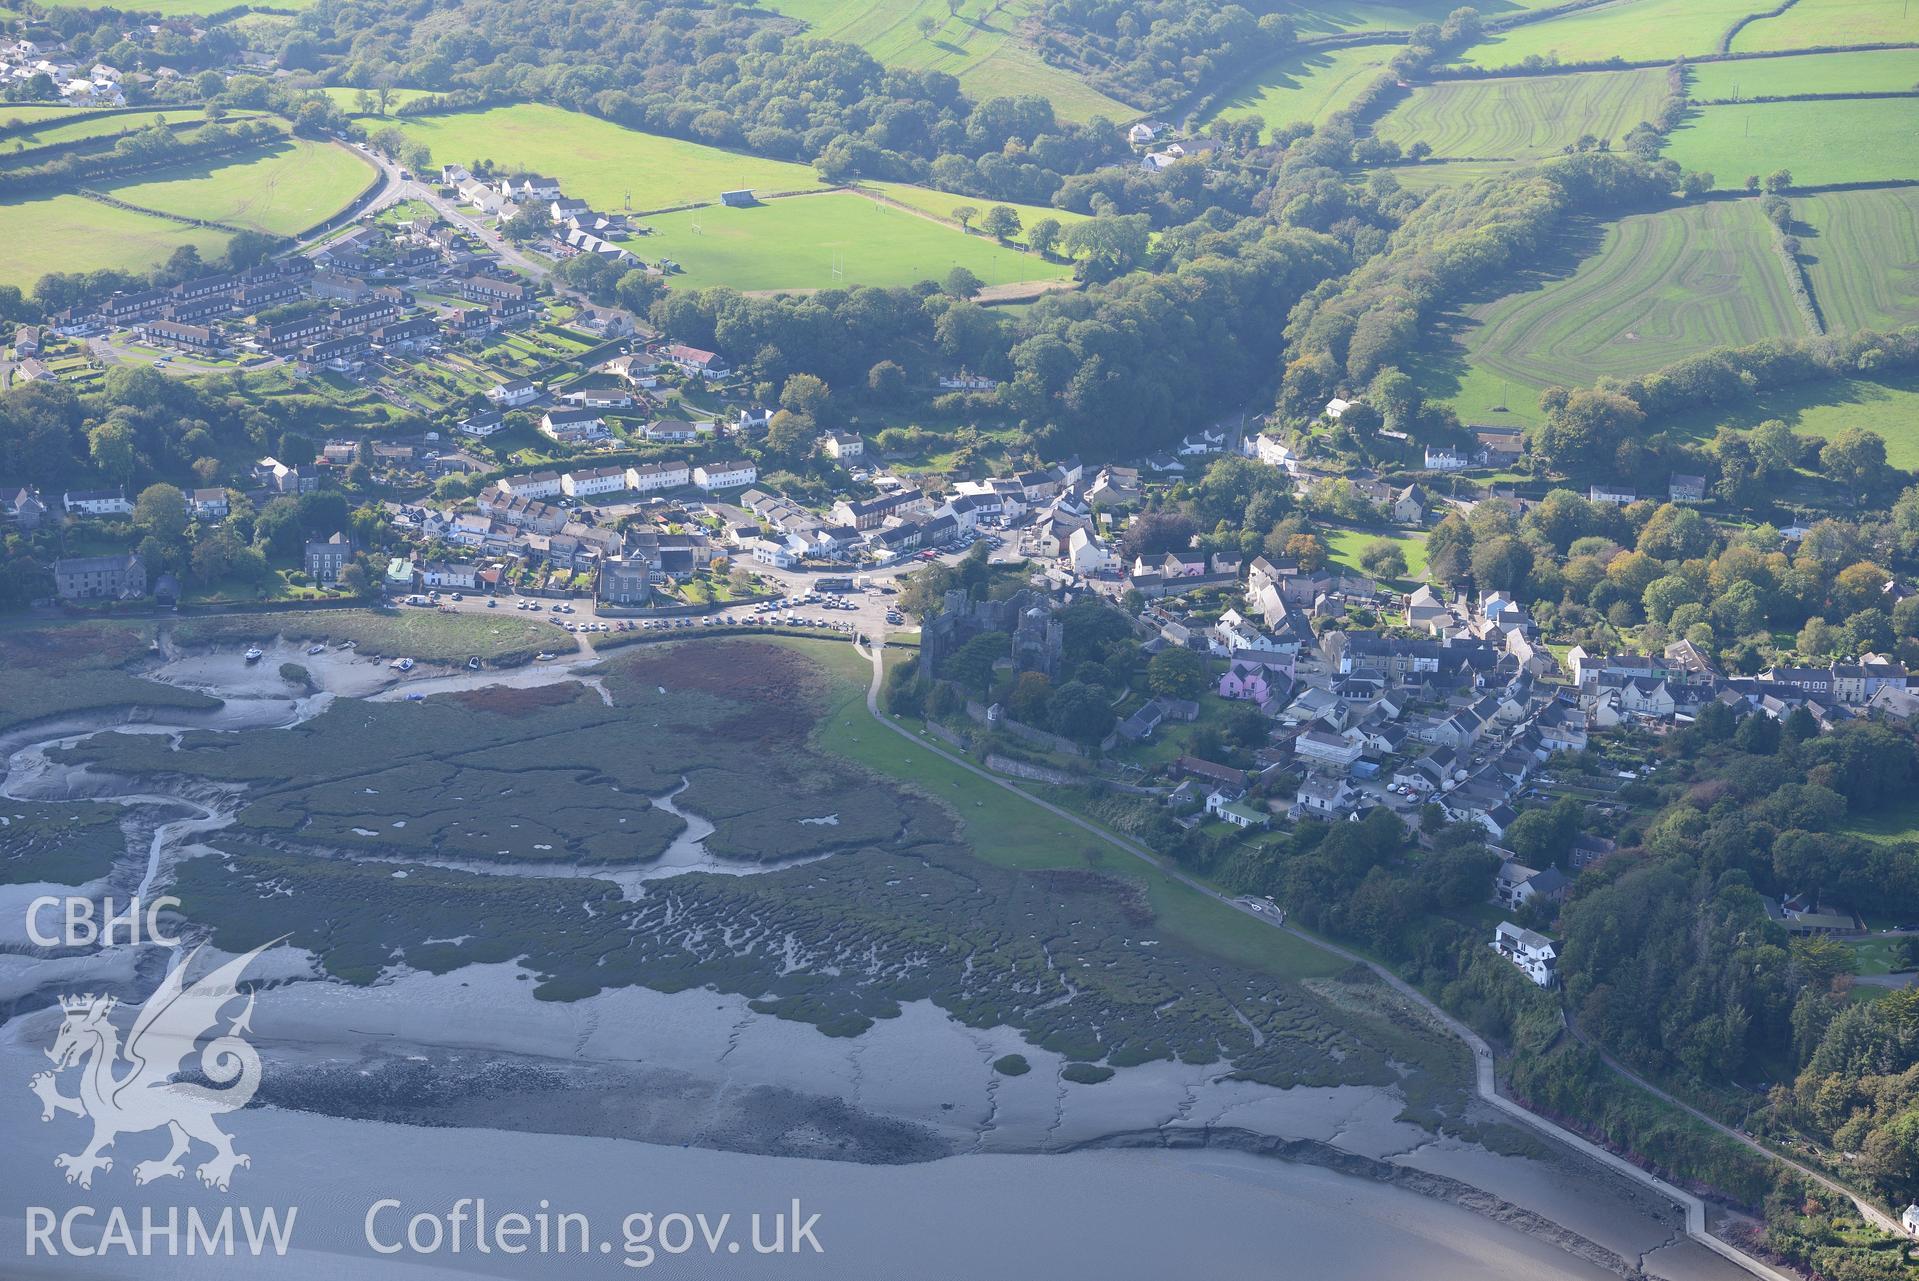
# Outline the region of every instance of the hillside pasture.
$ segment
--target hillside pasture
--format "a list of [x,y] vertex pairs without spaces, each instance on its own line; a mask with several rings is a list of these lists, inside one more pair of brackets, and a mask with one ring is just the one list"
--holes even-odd
[[1872,43],[1919,42],[1919,14],[1913,11],[1908,0],[1800,0],[1781,14],[1752,22],[1739,32],[1732,45],[1733,52],[1769,51]]
[[1896,98],[1774,103],[1746,103],[1700,108],[1670,135],[1665,154],[1686,169],[1712,172],[1718,189],[1738,189],[1748,175],[1764,175],[1782,168],[1790,170],[1795,186],[1906,180],[1919,175],[1919,107],[1913,100]]
[[[1578,220],[1561,238],[1556,251],[1520,287],[1493,301],[1468,305],[1451,323],[1466,367],[1453,370],[1457,390],[1470,390],[1523,410],[1545,386],[1588,384],[1601,375],[1631,378],[1715,347],[1747,344],[1766,337],[1803,337],[1807,329],[1794,304],[1757,200],[1711,202],[1623,218],[1609,226]],[[1455,401],[1462,416],[1492,407]]]
[[289,139],[262,147],[187,162],[104,187],[109,194],[133,204],[171,214],[233,224],[273,234],[295,235],[321,222],[345,207],[369,182],[375,173],[369,161],[338,144]]
[[[1046,64],[1020,32],[1039,6],[1036,0],[965,0],[953,11],[945,0],[770,0],[766,7],[806,24],[808,34],[857,44],[886,66],[943,72],[957,77],[963,90],[976,100],[1031,94],[1047,97],[1060,119],[1083,121],[1101,114],[1117,121],[1137,115],[1137,109],[1104,94],[1068,70]],[[919,34],[921,19],[931,19],[936,25],[930,39]]]
[[1766,7],[1767,0],[1621,0],[1507,29],[1466,50],[1460,60],[1469,65],[1486,68],[1517,67],[1528,57],[1573,64],[1601,63],[1614,58],[1634,62],[1702,56],[1716,52],[1725,33],[1739,19]]
[[720,191],[745,187],[764,193],[818,188],[824,184],[810,167],[629,129],[596,117],[539,104],[520,104],[481,111],[402,119],[395,122],[408,137],[428,145],[437,164],[488,160],[509,172],[528,171],[556,177],[567,194],[605,210],[622,210],[628,197],[635,211],[666,209],[697,202],[717,201]]
[[[671,278],[678,287],[725,285],[748,291],[909,284],[925,279],[939,280],[955,267],[964,265],[988,285],[1069,277],[1071,266],[1001,246],[988,237],[968,234],[918,215],[847,192],[775,200],[753,208],[714,207],[654,216],[645,220],[652,233],[625,242],[648,261],[668,257],[686,270]],[[837,259],[844,275],[832,274]]]
[[121,210],[70,193],[0,202],[0,241],[10,247],[0,258],[0,284],[15,285],[29,292],[41,276],[55,272],[77,273],[108,269],[142,272],[162,264],[176,249],[190,245],[210,259],[224,251],[228,235],[213,229],[187,227],[168,220]]
[[64,112],[46,117],[47,123],[31,131],[9,134],[0,143],[0,164],[8,163],[6,153],[21,148],[36,148],[96,138],[110,138],[134,132],[163,121],[171,124],[200,123],[205,119],[201,111],[189,107],[110,114]]
[[1438,161],[1430,160],[1422,163],[1396,165],[1386,171],[1407,190],[1422,194],[1491,177],[1505,177],[1526,162],[1511,160],[1460,160]]
[[889,182],[862,182],[858,190],[875,192],[886,198],[943,219],[956,221],[953,211],[961,206],[971,206],[982,213],[995,205],[1004,204],[1015,211],[1021,219],[1022,232],[1013,238],[1016,243],[1026,243],[1024,229],[1043,219],[1051,218],[1059,222],[1063,228],[1077,222],[1086,221],[1088,215],[1041,206],[968,197],[909,184]]
[[1424,141],[1437,157],[1492,159],[1553,155],[1586,134],[1617,145],[1634,126],[1654,117],[1666,93],[1666,73],[1660,68],[1443,82],[1418,87],[1376,125],[1376,134],[1405,148]]
[[1780,420],[1802,435],[1829,439],[1850,426],[1863,426],[1885,438],[1889,464],[1907,471],[1919,467],[1919,376],[1909,373],[1880,381],[1860,379],[1820,380],[1761,394],[1739,404],[1698,411],[1668,422],[1675,434],[1701,441],[1709,440],[1720,426],[1748,429],[1770,419]]
[[1919,188],[1890,189],[1827,193],[1797,198],[1792,203],[1815,297],[1831,332],[1860,329],[1886,330],[1919,322]]
[[1273,129],[1297,122],[1317,124],[1350,105],[1366,87],[1376,81],[1399,45],[1378,44],[1291,53],[1249,76],[1216,101],[1208,117],[1256,117]]
[[1765,58],[1691,64],[1688,70],[1689,96],[1697,102],[1724,101],[1821,93],[1905,92],[1919,85],[1919,49],[1892,49]]

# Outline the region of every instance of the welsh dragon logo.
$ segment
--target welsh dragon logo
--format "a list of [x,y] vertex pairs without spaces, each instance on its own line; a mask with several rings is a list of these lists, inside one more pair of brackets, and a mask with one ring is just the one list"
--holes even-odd
[[[240,974],[271,942],[222,965],[189,986],[185,980],[199,947],[178,963],[140,1009],[123,1046],[112,1016],[118,1003],[110,996],[63,997],[64,1020],[48,1056],[56,1067],[33,1077],[31,1087],[41,1100],[43,1122],[63,1112],[93,1120],[93,1137],[81,1152],[54,1158],[70,1183],[89,1188],[95,1171],[111,1171],[114,1159],[103,1154],[119,1136],[166,1127],[172,1147],[161,1159],[139,1161],[133,1168],[136,1184],[185,1174],[181,1162],[196,1141],[212,1147],[213,1155],[195,1170],[202,1183],[225,1192],[237,1167],[250,1165],[250,1157],[234,1150],[232,1138],[215,1124],[216,1116],[246,1107],[258,1088],[262,1068],[257,1052],[241,1035],[250,1031],[253,996],[223,1034],[216,1035],[199,1050],[199,1070],[221,1089],[172,1079],[186,1069],[202,1037],[215,1031],[222,1007],[237,997]],[[80,1069],[78,1098],[59,1094],[58,1074],[72,1068]]]

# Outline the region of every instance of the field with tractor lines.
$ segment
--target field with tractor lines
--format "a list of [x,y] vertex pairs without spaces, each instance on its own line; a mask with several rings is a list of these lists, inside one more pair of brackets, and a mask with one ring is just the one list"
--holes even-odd
[[1715,53],[1725,33],[1741,18],[1768,8],[1768,0],[1619,0],[1506,30],[1466,50],[1460,60],[1470,65],[1488,68],[1517,67],[1530,57],[1563,63],[1595,63],[1617,58],[1628,61],[1667,60]]
[[1377,79],[1399,46],[1386,43],[1292,53],[1244,79],[1215,103],[1210,116],[1227,118],[1256,117],[1272,128],[1298,122],[1318,123],[1348,106],[1369,85]]
[[1617,146],[1630,129],[1655,115],[1666,93],[1666,72],[1660,68],[1561,75],[1454,81],[1421,86],[1377,124],[1375,133],[1406,148],[1423,141],[1436,157],[1495,158],[1543,156],[1557,153],[1586,134]]
[[1732,46],[1734,52],[1770,51],[1872,43],[1919,42],[1919,15],[1906,0],[1800,0],[1781,14],[1751,22],[1737,34]]
[[1796,198],[1791,204],[1797,221],[1812,229],[1802,236],[1802,254],[1806,257],[1813,290],[1830,331],[1837,332],[1861,329],[1885,330],[1919,322],[1919,188],[1828,193]]
[[1804,336],[1807,328],[1792,300],[1785,271],[1771,245],[1772,232],[1754,200],[1711,202],[1624,218],[1601,229],[1585,223],[1569,231],[1560,263],[1582,250],[1586,253],[1572,270],[1544,271],[1526,287],[1491,302],[1465,309],[1470,325],[1462,339],[1471,365],[1500,379],[1531,388],[1589,383],[1601,375],[1627,377],[1648,373],[1684,357],[1719,346],[1740,345],[1775,336]]

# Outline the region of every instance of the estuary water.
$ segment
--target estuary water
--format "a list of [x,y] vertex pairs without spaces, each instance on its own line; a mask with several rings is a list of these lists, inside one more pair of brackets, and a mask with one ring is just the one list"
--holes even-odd
[[[52,1158],[85,1145],[88,1123],[64,1113],[45,1123],[30,1083],[62,1021],[52,994],[108,989],[138,1000],[169,962],[164,948],[120,948],[82,955],[35,954],[18,935],[25,896],[53,888],[13,886],[0,891],[0,1004],[24,1010],[0,1029],[0,1277],[449,1277],[684,1276],[1125,1278],[1196,1274],[1331,1281],[1569,1281],[1641,1270],[1674,1281],[1726,1281],[1743,1274],[1684,1238],[1674,1207],[1561,1151],[1506,1156],[1402,1122],[1394,1092],[1362,1087],[1274,1090],[1175,1063],[1142,1064],[1093,1087],[1063,1082],[1060,1060],[1003,1029],[967,1029],[924,1002],[854,1038],[831,1038],[710,991],[614,990],[567,1004],[533,1000],[529,975],[513,964],[472,965],[438,977],[397,965],[369,989],[324,980],[308,954],[281,947],[255,964],[274,985],[260,994],[248,1036],[266,1064],[260,1099],[219,1122],[252,1159],[225,1193],[201,1187],[192,1173],[136,1186],[133,1166],[164,1154],[165,1131],[122,1134],[90,1189],[68,1183]],[[153,733],[297,724],[343,698],[590,678],[567,661],[494,674],[418,670],[403,681],[372,660],[278,646],[251,668],[232,653],[174,656],[155,674],[226,698],[218,711],[102,714],[0,735],[0,797],[127,800],[153,816],[109,888],[163,887],[176,860],[206,855],[233,804],[214,790],[176,798],[48,761],[47,747],[104,728]],[[297,1210],[285,1258],[171,1256],[73,1255],[97,1242],[117,1206],[139,1227],[141,1211]],[[485,1253],[453,1250],[406,1244],[411,1215],[442,1222],[462,1198],[485,1199],[492,1215],[582,1213],[594,1231],[584,1252]],[[821,1253],[759,1255],[746,1235],[752,1214],[769,1221],[796,1200],[816,1222]],[[634,1242],[638,1214],[730,1217],[732,1237],[671,1254],[664,1236]],[[1264,1139],[1312,1147],[1314,1164],[1243,1150]],[[295,691],[276,675],[281,660],[307,665],[319,690]],[[49,1255],[44,1224],[79,1207],[70,1238]],[[698,870],[703,823],[689,829],[673,861]],[[993,1060],[1018,1051],[1033,1063],[1024,1077],[995,1073]],[[1386,1183],[1394,1170],[1442,1178]]]

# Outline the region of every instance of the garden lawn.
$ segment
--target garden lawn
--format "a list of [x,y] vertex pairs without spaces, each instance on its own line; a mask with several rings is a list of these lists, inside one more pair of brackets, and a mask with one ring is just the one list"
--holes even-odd
[[1738,19],[1767,8],[1770,0],[1623,0],[1508,29],[1466,50],[1460,60],[1470,65],[1488,68],[1516,67],[1529,57],[1574,64],[1596,63],[1615,58],[1631,62],[1668,60],[1716,53],[1724,35]]
[[218,230],[190,227],[167,220],[122,210],[69,193],[0,202],[0,241],[9,247],[0,257],[0,281],[29,291],[40,277],[51,272],[88,272],[108,268],[141,273],[163,263],[175,250],[191,244],[207,259],[223,254],[228,237]]
[[[1095,89],[1071,71],[1045,63],[1020,30],[1039,7],[1037,0],[961,0],[954,8],[945,0],[770,0],[766,7],[806,23],[808,34],[858,44],[884,65],[943,72],[957,77],[963,90],[977,101],[1002,96],[1039,95],[1050,100],[1058,117],[1081,122],[1099,114],[1118,121],[1137,115],[1137,110]],[[921,19],[931,19],[936,25],[930,39],[920,33]]]
[[1737,189],[1748,175],[1766,175],[1782,168],[1790,171],[1795,186],[1898,180],[1919,176],[1919,106],[1913,99],[1867,99],[1802,102],[1733,104],[1699,109],[1670,135],[1665,154],[1686,169],[1710,172],[1718,189]]
[[436,164],[489,160],[509,171],[531,171],[557,178],[568,196],[584,199],[597,208],[619,212],[629,197],[633,210],[653,210],[718,200],[721,191],[745,187],[761,193],[816,189],[825,186],[811,167],[637,131],[588,115],[539,104],[521,104],[482,111],[403,119],[395,122],[409,138],[428,144]]
[[1919,42],[1919,12],[1914,12],[1908,0],[1801,0],[1783,13],[1750,23],[1737,34],[1732,47],[1734,52],[1768,51],[1870,43]]
[[1556,154],[1585,134],[1617,145],[1635,125],[1654,118],[1666,94],[1666,73],[1660,69],[1633,70],[1443,82],[1418,87],[1377,125],[1374,133],[1405,148],[1424,141],[1436,156],[1478,158],[1540,157]]
[[1792,199],[1792,208],[1801,228],[1802,257],[1807,260],[1813,291],[1829,329],[1835,333],[1859,329],[1888,330],[1919,322],[1919,188],[1904,188],[1825,193]]
[[172,214],[234,224],[273,234],[293,236],[332,217],[353,200],[375,175],[371,163],[342,145],[292,139],[251,150],[198,160],[145,174],[107,187],[107,193],[130,203]]
[[[667,257],[686,269],[672,280],[683,286],[727,285],[744,290],[762,290],[908,284],[927,279],[940,280],[955,266],[965,266],[988,285],[1067,277],[1072,266],[1001,246],[984,236],[972,236],[917,215],[849,193],[785,198],[750,208],[715,207],[654,216],[646,220],[654,233],[625,242],[649,261]],[[844,275],[832,275],[837,260]]]
[[1919,48],[1818,54],[1789,57],[1692,64],[1689,69],[1689,97],[1698,103],[1833,92],[1904,92],[1919,84]]
[[1395,532],[1340,529],[1327,532],[1326,541],[1330,558],[1359,574],[1371,574],[1361,563],[1361,554],[1373,541],[1382,540],[1397,544],[1406,558],[1407,570],[1405,581],[1418,581],[1424,573],[1427,563],[1427,542],[1425,534],[1408,534]]
[[1300,121],[1317,124],[1344,108],[1380,76],[1398,45],[1379,44],[1290,53],[1253,74],[1216,100],[1208,118],[1254,116],[1274,128]]

